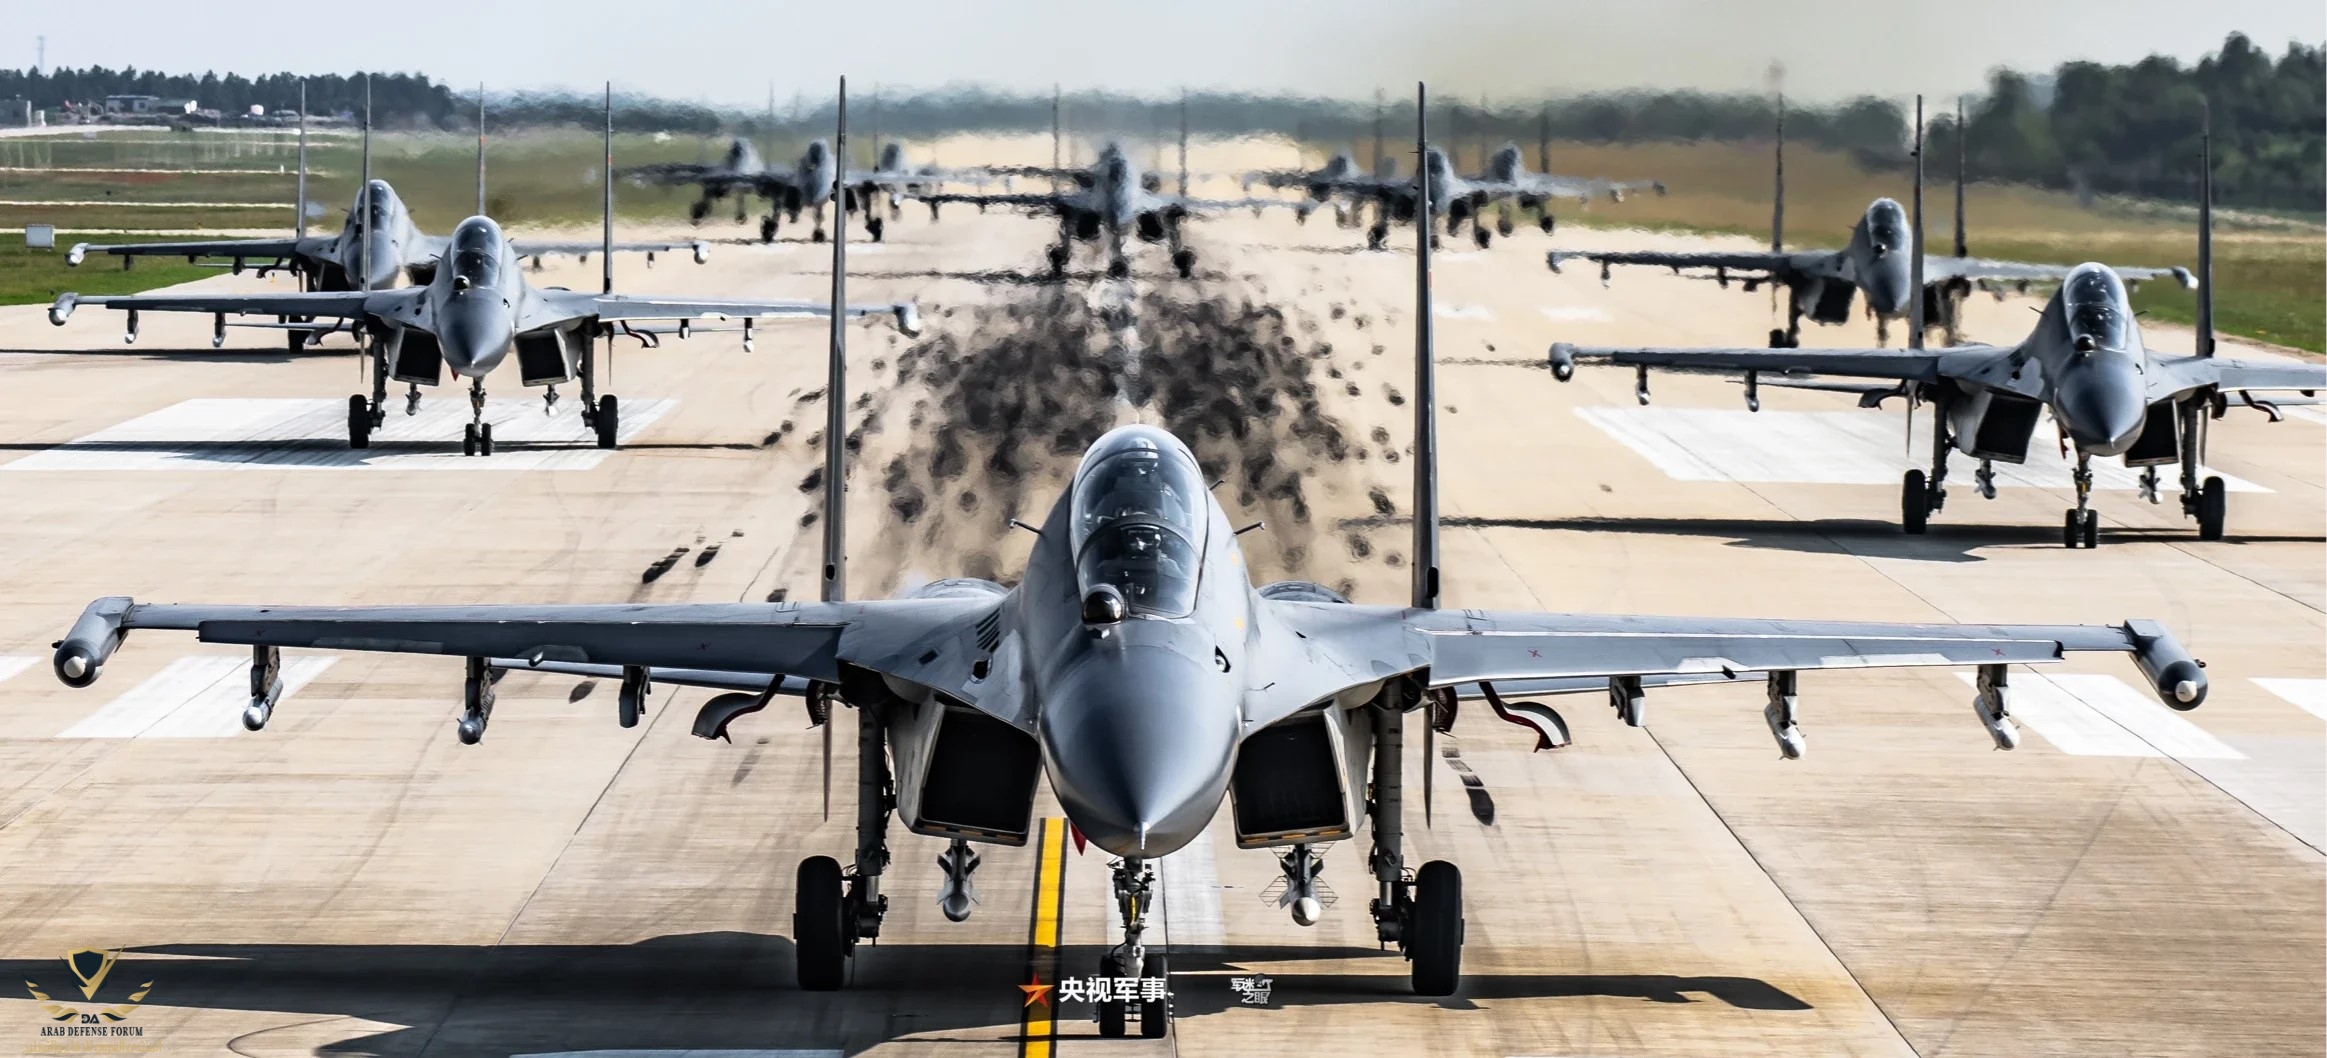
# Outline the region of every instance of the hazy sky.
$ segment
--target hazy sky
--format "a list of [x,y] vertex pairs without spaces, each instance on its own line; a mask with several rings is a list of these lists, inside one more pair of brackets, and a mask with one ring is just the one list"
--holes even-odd
[[[1807,0],[1557,0],[1185,0],[1140,4],[1091,0],[890,0],[868,4],[487,0],[458,4],[375,2],[357,6],[271,0],[113,0],[86,11],[61,0],[0,0],[0,66],[30,67],[38,34],[45,34],[51,65],[257,72],[419,71],[462,86],[484,80],[496,92],[548,86],[586,87],[610,76],[620,89],[726,105],[757,105],[773,84],[780,100],[824,93],[843,71],[858,88],[980,82],[1018,89],[1101,87],[1163,96],[1184,85],[1365,98],[1380,86],[1402,95],[1420,77],[1441,94],[1513,96],[1641,86],[1758,89],[1773,59],[1786,65],[1789,92],[1810,99],[1975,90],[1993,66],[2043,70],[2072,57],[2121,62],[2159,51],[2190,60],[2237,29],[2274,54],[2292,40],[2327,40],[2327,6],[2313,0],[1958,0],[1926,3]],[[324,12],[362,12],[343,24]]]

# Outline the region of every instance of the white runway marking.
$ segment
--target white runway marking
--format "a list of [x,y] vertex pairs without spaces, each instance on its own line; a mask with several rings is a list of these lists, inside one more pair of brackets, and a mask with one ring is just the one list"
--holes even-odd
[[1587,306],[1543,306],[1540,311],[1547,318],[1555,322],[1608,322],[1611,318],[1604,310]]
[[513,1055],[510,1058],[842,1058],[845,1051],[826,1049],[609,1049],[559,1052],[541,1052]]
[[1496,318],[1492,310],[1482,305],[1436,305],[1434,309],[1434,316],[1441,319],[1462,320],[1472,320],[1491,322]]
[[[1928,466],[1927,411],[1917,416],[1917,445],[1912,456],[1902,450],[1903,416],[1869,411],[1810,412],[1748,411],[1743,409],[1584,407],[1575,412],[1676,480],[1753,483],[1897,485],[1906,468]],[[2039,425],[2025,464],[1995,463],[1998,487],[2034,487],[2068,490],[2074,461],[2060,458],[2047,425]],[[2129,491],[2138,486],[2138,473],[2115,460],[2092,460],[2095,489]],[[1959,453],[1950,464],[1950,490],[1969,495],[1977,461]],[[2232,492],[2270,492],[2266,488],[2223,474],[2226,487]],[[2163,469],[2169,495],[2175,471]]]
[[[2311,678],[2268,678],[2254,677],[2252,683],[2322,719],[2327,721],[2327,679]],[[4,671],[5,660],[0,658],[0,671]]]
[[20,673],[35,663],[39,658],[27,656],[0,656],[0,681],[4,681]]
[[2327,410],[2316,406],[2293,406],[2281,408],[2283,412],[2292,417],[2309,420],[2316,423],[2327,424]]
[[[485,419],[493,425],[496,450],[491,457],[463,457],[459,445],[470,413],[464,394],[425,398],[417,416],[402,415],[403,398],[392,391],[385,423],[373,433],[371,449],[347,448],[345,399],[194,398],[3,465],[0,469],[82,471],[304,469],[481,470],[589,470],[611,453],[594,445],[594,435],[581,424],[577,400],[562,402],[555,415],[545,416],[539,399],[488,401]],[[629,444],[678,403],[673,399],[634,398],[621,402],[620,441]]]
[[[2070,674],[2046,676],[2030,672],[2012,675],[2010,709],[2016,718],[2065,753],[2085,756],[2172,757],[2178,760],[2243,760],[2243,754],[2123,681],[2113,676]],[[1968,686],[1976,681],[1970,673],[1957,673]]]
[[[178,658],[142,683],[109,702],[55,738],[194,738],[229,737],[243,732],[240,716],[249,701],[248,656],[198,655]],[[282,667],[285,702],[335,662],[335,657],[285,658]]]

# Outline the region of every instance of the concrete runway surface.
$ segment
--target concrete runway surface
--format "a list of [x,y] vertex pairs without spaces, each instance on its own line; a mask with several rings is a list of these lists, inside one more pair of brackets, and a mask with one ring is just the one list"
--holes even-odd
[[[1303,930],[1273,903],[1274,860],[1214,836],[1162,864],[1178,1022],[1166,1041],[1099,1041],[1087,1004],[1057,1009],[1056,1049],[1077,1054],[1744,1055],[2317,1055],[2327,1046],[2323,620],[2327,424],[2236,411],[2215,429],[2213,467],[2237,481],[2226,542],[2203,544],[2175,507],[2103,490],[2098,551],[2057,545],[2068,475],[2043,457],[1981,501],[1961,461],[1952,500],[1921,539],[1895,530],[1902,417],[1817,393],[1765,392],[1758,420],[1729,383],[1659,375],[1651,409],[1635,405],[1628,371],[1587,369],[1562,386],[1542,366],[1550,340],[1754,343],[1769,327],[1768,297],[1652,273],[1552,276],[1533,230],[1481,251],[1448,249],[1436,273],[1450,606],[2014,622],[2164,620],[2211,666],[2212,699],[2187,716],[2160,708],[2122,658],[2015,674],[2027,737],[2016,754],[1993,751],[1952,671],[1814,675],[1803,680],[1807,759],[1781,762],[1761,722],[1759,686],[1658,692],[1646,731],[1625,728],[1596,696],[1559,700],[1577,744],[1535,755],[1525,733],[1469,708],[1427,766],[1437,769],[1433,825],[1409,815],[1412,859],[1451,858],[1466,870],[1468,944],[1462,992],[1443,1001],[1409,995],[1404,962],[1372,944],[1361,847],[1326,853],[1339,904]],[[937,841],[896,834],[889,920],[839,995],[796,991],[788,941],[796,861],[851,848],[846,711],[834,819],[819,816],[818,737],[784,704],[738,723],[732,746],[687,736],[704,692],[664,689],[638,729],[616,726],[612,685],[512,674],[482,746],[455,743],[458,665],[445,659],[299,654],[294,691],[263,734],[237,728],[247,654],[157,632],[134,637],[91,690],[68,691],[47,674],[47,648],[91,597],[307,603],[753,600],[814,593],[824,334],[816,324],[764,327],[755,354],[719,333],[617,353],[611,386],[630,411],[620,452],[581,447],[571,399],[544,417],[538,391],[494,379],[500,453],[458,456],[460,393],[441,389],[367,454],[348,453],[334,413],[359,381],[345,338],[289,356],[271,331],[239,332],[214,353],[204,318],[149,318],[135,346],[96,308],[55,329],[29,307],[0,310],[0,732],[0,1053],[65,1052],[26,985],[77,1002],[67,951],[126,948],[100,999],[152,983],[109,1045],[166,1054],[333,1055],[1049,1053],[1023,1000],[1039,891],[1054,893],[1060,946],[1044,979],[1091,974],[1110,932],[1103,856],[986,848],[974,919],[951,925],[935,909]],[[960,572],[1012,575],[1027,548],[1005,519],[1039,520],[1081,447],[1107,425],[1139,417],[1177,427],[1223,478],[1222,502],[1269,527],[1244,537],[1257,578],[1302,575],[1380,602],[1404,597],[1413,277],[1409,254],[1355,252],[1363,233],[1240,214],[1193,228],[1200,278],[1182,283],[1150,252],[1130,283],[1035,281],[1046,224],[909,207],[885,245],[851,247],[853,299],[919,298],[930,329],[916,342],[877,327],[852,331],[852,576],[860,596]],[[830,279],[823,246],[722,244],[708,266],[620,264],[621,290],[821,298]],[[1973,338],[2016,339],[2033,317],[2023,297],[1971,303]],[[1562,246],[1716,242],[1565,226]],[[1872,344],[1866,323],[1807,331],[1810,345]],[[1232,979],[1272,978],[1266,1006],[1243,1003]],[[536,281],[586,286],[596,270],[566,263]],[[1764,429],[1800,444],[1791,460],[1769,457]],[[2150,326],[2153,346],[2186,349],[2187,332]]]

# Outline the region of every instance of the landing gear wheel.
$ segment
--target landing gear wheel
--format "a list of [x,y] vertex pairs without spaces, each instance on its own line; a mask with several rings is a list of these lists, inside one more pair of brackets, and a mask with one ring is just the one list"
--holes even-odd
[[1928,516],[1930,512],[1927,478],[1925,472],[1919,469],[1906,471],[1903,479],[1901,499],[1902,507],[1902,527],[1905,533],[1919,535],[1926,532]]
[[1155,978],[1165,980],[1167,996],[1154,1000],[1141,1000],[1140,1005],[1140,1036],[1151,1039],[1167,1036],[1171,1021],[1171,1004],[1168,994],[1169,971],[1167,958],[1160,954],[1150,954],[1143,972],[1143,978]]
[[2081,535],[2080,519],[2077,512],[2073,509],[2069,509],[2064,513],[2063,543],[2066,548],[2074,549],[2078,547]]
[[1196,260],[1194,250],[1182,249],[1173,253],[1172,258],[1173,264],[1180,278],[1185,279],[1192,279]]
[[369,447],[369,438],[373,420],[368,401],[361,394],[351,395],[348,401],[348,418],[347,422],[349,445],[352,449],[363,449]]
[[478,426],[477,431],[478,443],[478,455],[490,457],[493,452],[493,444],[492,427],[490,423],[483,423]]
[[594,419],[597,445],[601,448],[610,449],[617,447],[619,436],[619,406],[617,398],[611,394],[600,396]]
[[[1127,1003],[1118,998],[1096,1002],[1100,1037],[1106,1038],[1122,1038],[1126,1033]],[[1111,954],[1101,956],[1099,968],[1100,976],[1110,978],[1125,976],[1125,972],[1116,956]]]
[[1367,241],[1367,249],[1371,251],[1379,251],[1385,248],[1387,234],[1386,228],[1376,227],[1368,230]]
[[1773,328],[1769,331],[1768,348],[1779,349],[1788,347],[1786,332],[1781,329]]
[[1047,259],[1051,278],[1056,279],[1063,278],[1068,258],[1068,250],[1063,246],[1052,246],[1047,253]]
[[865,222],[865,226],[871,241],[876,243],[883,241],[885,226],[885,220],[878,216],[869,216]]
[[1109,262],[1107,273],[1109,278],[1118,280],[1128,278],[1131,270],[1127,259],[1118,258]]
[[2201,540],[2216,541],[2223,539],[2226,520],[2226,490],[2220,476],[2209,476],[2202,483],[2198,496],[2198,509],[2199,535]]
[[821,244],[827,241],[828,237],[826,232],[819,228],[812,232],[811,242]]
[[2081,527],[2081,536],[2082,546],[2086,549],[2093,549],[2097,547],[2097,537],[2098,519],[2096,510],[2088,509],[2084,512]]
[[1417,872],[1409,924],[1411,930],[1406,951],[1412,962],[1412,985],[1416,995],[1443,996],[1454,994],[1461,982],[1460,966],[1465,927],[1462,911],[1462,884],[1459,868],[1446,861],[1428,861]]
[[706,200],[699,200],[689,206],[689,218],[691,223],[700,224],[710,211],[712,205]]
[[478,425],[472,422],[464,425],[463,453],[464,457],[472,457],[477,454],[478,442]]
[[308,343],[310,332],[302,330],[291,330],[286,331],[288,351],[295,355],[304,351]]
[[1473,230],[1474,242],[1479,249],[1486,249],[1490,245],[1492,234],[1488,229],[1480,227]]
[[1496,234],[1503,237],[1510,237],[1515,231],[1514,221],[1508,216],[1499,216],[1495,228]]
[[848,949],[841,866],[831,857],[818,856],[803,860],[798,867],[793,926],[797,981],[803,991],[838,991],[842,986]]
[[1539,219],[1539,226],[1542,232],[1547,235],[1554,233],[1556,225],[1555,217],[1547,212]]
[[763,243],[771,243],[775,238],[778,228],[778,223],[775,216],[771,215],[762,219],[760,227],[760,238]]

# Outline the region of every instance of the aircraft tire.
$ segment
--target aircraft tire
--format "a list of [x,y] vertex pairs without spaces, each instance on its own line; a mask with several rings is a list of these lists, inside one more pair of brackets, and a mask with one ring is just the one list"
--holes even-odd
[[2097,548],[2098,526],[2097,510],[2088,509],[2084,513],[2081,528],[2081,544],[2086,549],[2093,549]]
[[1904,532],[1913,535],[1920,535],[1926,532],[1928,516],[1930,512],[1926,472],[1918,469],[1906,471],[1903,479],[1901,500],[1902,526]]
[[[1126,1035],[1127,1004],[1119,999],[1096,1002],[1099,1035],[1104,1038],[1120,1038]],[[1101,956],[1099,970],[1101,976],[1111,978],[1125,975],[1116,955],[1106,954]]]
[[2076,511],[2072,508],[2064,513],[2063,541],[2064,547],[2074,549],[2079,546],[2080,528]]
[[463,452],[464,457],[474,457],[477,453],[477,424],[471,423],[464,425]]
[[613,394],[607,394],[600,397],[594,423],[596,431],[598,447],[608,449],[617,448],[619,439],[619,402]]
[[2202,483],[2198,498],[2198,511],[2199,533],[2201,540],[2217,541],[2223,539],[2226,520],[2226,489],[2220,476],[2209,476]]
[[1460,966],[1465,927],[1462,911],[1462,884],[1459,868],[1446,861],[1428,861],[1417,871],[1413,902],[1408,923],[1407,952],[1412,962],[1412,985],[1416,995],[1451,996],[1461,984]]
[[[1160,1000],[1141,1000],[1140,1005],[1140,1035],[1144,1038],[1161,1038],[1167,1035],[1172,1020],[1171,1002],[1168,995]],[[1143,978],[1161,978],[1166,981],[1168,994],[1169,969],[1167,956],[1159,952],[1149,954],[1143,974]]]
[[797,978],[802,991],[821,992],[837,991],[842,987],[848,950],[848,941],[841,867],[832,857],[818,856],[802,860],[798,867],[793,927]]
[[372,422],[368,402],[361,394],[350,396],[348,403],[348,432],[349,446],[353,449],[368,449]]
[[490,423],[483,423],[478,426],[477,433],[477,441],[478,455],[486,457],[492,456],[493,451],[493,443],[492,428]]

